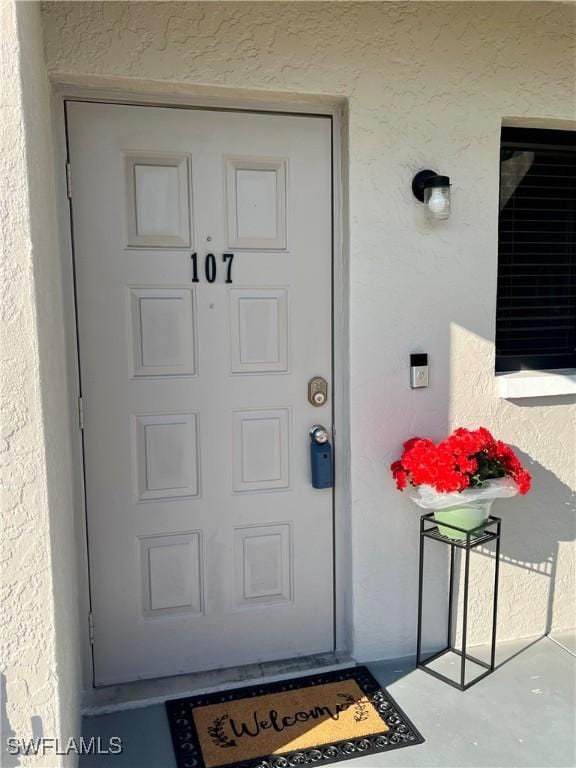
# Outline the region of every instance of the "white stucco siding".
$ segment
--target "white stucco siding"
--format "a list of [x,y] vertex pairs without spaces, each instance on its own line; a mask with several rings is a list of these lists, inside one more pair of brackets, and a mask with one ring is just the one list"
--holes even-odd
[[74,764],[75,756],[11,756],[4,753],[8,736],[24,739],[41,736],[60,739],[61,746],[78,733],[81,680],[77,601],[77,552],[72,497],[72,481],[59,250],[57,244],[49,87],[44,64],[39,4],[5,2],[1,4],[3,104],[1,126],[1,217],[3,249],[1,291],[2,332],[0,359],[2,371],[1,408],[2,445],[0,455],[2,475],[1,606],[2,741],[0,761],[2,765],[60,766]]
[[[346,97],[349,103],[350,355],[354,654],[361,659],[398,656],[414,652],[418,531],[417,510],[394,489],[388,468],[406,438],[417,433],[439,438],[453,427],[483,424],[524,453],[535,477],[531,496],[494,506],[504,519],[503,559],[499,631],[501,639],[531,635],[574,624],[574,513],[569,494],[574,485],[574,406],[565,398],[510,402],[497,398],[494,385],[494,355],[500,126],[504,117],[558,119],[576,127],[574,80],[575,40],[574,5],[549,3],[240,3],[45,3],[44,18],[48,70],[54,78],[102,76]],[[452,177],[453,212],[450,221],[430,224],[411,194],[410,183],[415,170],[428,166]],[[411,392],[408,383],[408,358],[411,351],[429,352],[431,387]],[[472,612],[472,640],[484,640],[488,632],[478,600]],[[479,595],[489,589],[491,560],[478,555]]]

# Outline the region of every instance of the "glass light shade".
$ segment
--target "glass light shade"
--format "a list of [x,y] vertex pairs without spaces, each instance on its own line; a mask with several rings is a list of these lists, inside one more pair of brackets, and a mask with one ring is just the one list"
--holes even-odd
[[450,214],[450,185],[446,186],[429,186],[424,189],[424,202],[428,209],[430,216],[436,219],[447,219]]

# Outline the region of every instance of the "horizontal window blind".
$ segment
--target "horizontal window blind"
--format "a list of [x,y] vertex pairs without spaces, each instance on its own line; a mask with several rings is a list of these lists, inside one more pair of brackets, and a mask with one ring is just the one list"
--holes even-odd
[[496,328],[496,370],[500,372],[527,369],[546,369],[576,367],[576,132],[509,128],[502,130],[500,169],[500,201],[498,279]]

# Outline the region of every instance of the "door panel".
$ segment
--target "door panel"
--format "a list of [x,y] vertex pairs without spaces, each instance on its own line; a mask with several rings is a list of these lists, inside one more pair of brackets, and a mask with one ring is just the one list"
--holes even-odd
[[332,404],[315,408],[307,402],[307,380],[318,374],[327,379],[331,394],[331,119],[73,102],[67,105],[82,389],[84,412],[84,444],[96,684],[104,684],[322,652],[333,650],[332,490],[313,490],[309,475],[309,427],[316,422],[332,425]]

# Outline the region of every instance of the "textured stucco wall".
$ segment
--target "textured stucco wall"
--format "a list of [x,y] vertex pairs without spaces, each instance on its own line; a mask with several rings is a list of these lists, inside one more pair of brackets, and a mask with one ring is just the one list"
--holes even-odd
[[[52,3],[43,6],[48,68],[53,77],[102,76],[341,96],[349,99],[349,190],[351,326],[351,435],[354,652],[361,659],[408,654],[414,651],[417,559],[417,512],[394,488],[387,469],[406,437],[419,432],[439,439],[452,426],[484,424],[527,455],[536,479],[532,496],[495,507],[504,519],[500,638],[527,636],[574,624],[574,513],[569,494],[574,485],[574,407],[564,398],[509,402],[495,397],[493,349],[497,252],[499,132],[503,116],[574,120],[575,6],[567,4],[527,3]],[[414,171],[429,166],[453,177],[453,216],[447,223],[429,224],[411,197],[410,182]],[[418,349],[430,353],[431,387],[413,392],[408,387],[408,354]],[[489,589],[491,558],[478,556],[479,594]],[[486,637],[479,600],[471,617],[474,640]]]
[[2,743],[0,763],[4,765],[72,765],[75,756],[13,757],[2,752],[8,736],[25,739],[41,736],[61,739],[61,746],[79,731],[80,657],[76,584],[78,542],[74,540],[72,482],[59,251],[57,243],[49,88],[44,61],[40,9],[37,3],[2,2],[2,64],[3,92],[0,163],[2,244],[3,248],[1,288],[2,332],[0,358],[2,370],[1,405],[2,411],[0,461],[2,476],[1,589]]

